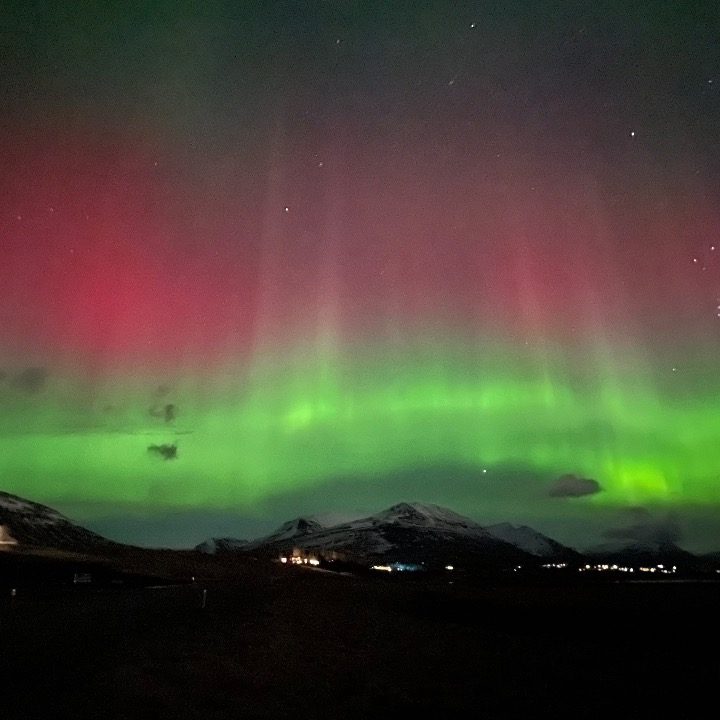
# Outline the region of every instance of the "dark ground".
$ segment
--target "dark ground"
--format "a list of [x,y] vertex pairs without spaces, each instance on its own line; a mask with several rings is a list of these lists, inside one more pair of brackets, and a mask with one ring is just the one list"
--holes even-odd
[[[705,717],[692,710],[701,699],[716,697],[720,681],[720,584],[671,583],[576,585],[565,586],[508,584],[475,587],[383,577],[359,578],[243,560],[158,555],[153,559],[133,558],[126,564],[145,565],[149,574],[196,575],[196,584],[160,587],[20,589],[13,602],[5,590],[0,601],[0,681],[5,686],[0,699],[2,719],[16,718],[328,718],[441,717],[667,717]],[[203,587],[207,589],[207,607],[200,608]]]

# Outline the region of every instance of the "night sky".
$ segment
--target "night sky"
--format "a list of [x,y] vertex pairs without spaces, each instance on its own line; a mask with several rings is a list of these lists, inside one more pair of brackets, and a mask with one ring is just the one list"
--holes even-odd
[[299,513],[368,514],[400,500],[437,502],[482,522],[524,522],[580,547],[614,536],[668,531],[689,550],[720,548],[720,13],[715,2],[411,2],[365,1],[48,3],[4,2],[0,41],[0,488],[54,506],[99,532],[130,542],[190,545],[210,535],[254,536]]

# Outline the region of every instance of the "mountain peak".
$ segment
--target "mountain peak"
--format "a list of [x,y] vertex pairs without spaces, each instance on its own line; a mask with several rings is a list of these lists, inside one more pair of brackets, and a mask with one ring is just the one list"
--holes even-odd
[[315,519],[304,517],[298,517],[284,523],[269,535],[262,539],[263,542],[274,542],[282,540],[286,540],[297,537],[302,537],[324,529],[324,525]]
[[374,520],[384,523],[392,523],[417,526],[432,527],[475,528],[480,529],[476,522],[449,509],[437,505],[415,502],[401,502],[373,516]]
[[76,524],[56,510],[41,504],[33,502],[7,492],[0,491],[0,524],[3,534],[11,536],[20,546],[26,545],[40,547],[51,547],[78,550],[84,550],[91,546],[112,545],[112,542],[91,531]]
[[4,515],[28,517],[33,517],[36,521],[48,523],[57,523],[70,522],[67,518],[52,508],[25,499],[7,492],[0,491],[0,515]]
[[248,544],[248,540],[232,538],[217,538],[213,537],[206,540],[195,547],[194,550],[207,554],[217,554],[225,552],[231,552],[241,550]]

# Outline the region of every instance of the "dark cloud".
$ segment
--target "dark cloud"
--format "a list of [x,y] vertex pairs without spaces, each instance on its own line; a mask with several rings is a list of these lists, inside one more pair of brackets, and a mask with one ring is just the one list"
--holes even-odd
[[177,459],[177,444],[162,444],[160,445],[150,445],[148,448],[148,452],[152,455],[160,457],[164,460],[173,460]]
[[665,545],[674,544],[680,541],[682,533],[677,517],[671,513],[659,516],[653,516],[646,508],[638,507],[627,510],[629,518],[628,524],[621,527],[606,530],[602,533],[605,538],[628,540],[640,543],[655,543]]
[[552,497],[579,497],[596,494],[602,491],[600,484],[594,479],[581,477],[571,474],[566,474],[557,479],[550,487],[548,494]]
[[169,403],[162,406],[155,405],[149,409],[150,416],[163,419],[167,423],[174,421],[177,415],[178,408],[174,403]]
[[156,397],[161,398],[165,397],[171,393],[172,389],[170,386],[165,384],[160,384],[155,392]]
[[11,382],[12,387],[27,394],[36,394],[43,390],[46,384],[48,373],[46,369],[41,367],[29,367],[13,376]]

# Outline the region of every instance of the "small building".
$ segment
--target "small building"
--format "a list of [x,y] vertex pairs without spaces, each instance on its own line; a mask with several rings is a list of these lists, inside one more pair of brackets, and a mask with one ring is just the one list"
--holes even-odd
[[6,549],[13,546],[17,546],[18,542],[11,534],[8,529],[6,525],[0,525],[0,549]]

